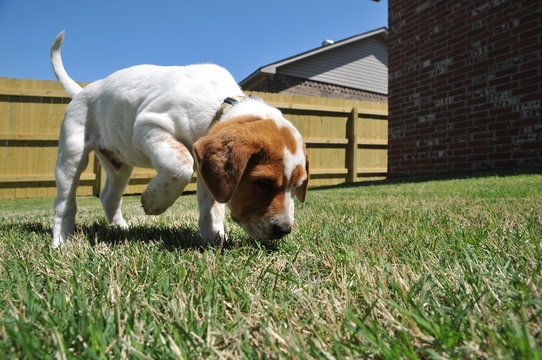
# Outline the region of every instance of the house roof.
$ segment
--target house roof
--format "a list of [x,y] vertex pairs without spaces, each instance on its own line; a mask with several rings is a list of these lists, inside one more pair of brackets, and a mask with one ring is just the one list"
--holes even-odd
[[381,28],[377,29],[347,38],[328,45],[324,45],[319,47],[278,61],[261,67],[240,82],[242,86],[250,82],[262,74],[276,74],[277,68],[302,60],[312,56],[326,52],[365,39],[376,36],[383,37],[387,42],[388,36],[388,30],[385,26]]

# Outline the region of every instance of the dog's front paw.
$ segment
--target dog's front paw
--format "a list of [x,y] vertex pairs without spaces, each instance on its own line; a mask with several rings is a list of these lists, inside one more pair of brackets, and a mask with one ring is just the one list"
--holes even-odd
[[50,245],[52,249],[57,249],[66,243],[66,241],[63,236],[59,235],[61,234],[56,234],[53,238]]
[[161,206],[161,204],[156,204],[155,198],[151,196],[146,192],[144,192],[141,197],[141,203],[143,208],[146,215],[159,215],[163,213],[167,210],[168,207]]
[[225,233],[223,231],[219,232],[207,232],[201,233],[201,240],[204,245],[219,246],[230,242],[231,240],[229,236]]
[[129,228],[129,226],[124,219],[120,219],[122,220],[116,220],[111,223],[111,225],[119,228],[123,230],[128,230]]

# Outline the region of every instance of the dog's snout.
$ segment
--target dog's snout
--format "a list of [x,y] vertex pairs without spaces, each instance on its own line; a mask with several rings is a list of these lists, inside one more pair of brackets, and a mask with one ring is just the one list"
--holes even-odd
[[289,224],[285,224],[283,225],[274,225],[273,228],[273,235],[275,239],[278,239],[291,233],[291,227]]

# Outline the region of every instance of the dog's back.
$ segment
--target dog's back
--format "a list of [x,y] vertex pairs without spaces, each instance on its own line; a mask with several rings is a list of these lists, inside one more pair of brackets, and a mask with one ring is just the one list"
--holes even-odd
[[[70,105],[71,108],[92,109],[85,117],[90,125],[104,130],[104,136],[110,135],[115,138],[120,130],[126,136],[138,114],[144,112],[164,113],[169,115],[175,121],[170,130],[185,142],[192,142],[204,134],[213,118],[214,113],[225,97],[232,96],[241,96],[242,92],[234,79],[226,69],[214,64],[203,64],[184,66],[169,66],[139,65],[120,70],[101,80],[93,82],[84,89],[67,74],[61,59],[61,47],[65,32],[61,32],[56,37],[51,50],[51,61],[56,77],[70,97],[74,99]],[[111,123],[116,126],[111,128]]]
[[228,71],[218,65],[208,64],[168,67],[149,65],[140,65],[117,71],[104,79],[94,82],[75,96],[88,103],[92,103],[91,108],[95,110],[90,116],[92,120],[105,130],[105,136],[117,134],[117,130],[110,125],[117,127],[122,123],[122,132],[128,131],[140,113],[154,113],[167,114],[171,121],[161,126],[167,126],[169,130],[185,143],[188,144],[205,134],[217,108],[225,97],[241,95],[242,91]]

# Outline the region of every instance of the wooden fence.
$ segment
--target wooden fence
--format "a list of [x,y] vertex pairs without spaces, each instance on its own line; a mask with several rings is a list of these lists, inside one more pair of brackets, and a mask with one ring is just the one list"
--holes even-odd
[[[299,129],[307,145],[311,167],[310,186],[334,185],[346,182],[381,179],[385,178],[387,170],[387,141],[388,127],[386,103],[264,93],[251,93],[263,98],[267,103],[280,109],[289,120]],[[0,78],[0,198],[23,198],[52,197],[56,195],[54,173],[57,151],[59,129],[69,98],[56,81],[27,80]],[[89,165],[82,175],[78,192],[80,196],[98,195],[104,180],[104,175],[95,157],[91,156]],[[136,168],[125,194],[140,194],[154,174],[153,170]],[[196,190],[192,182],[186,190]]]

